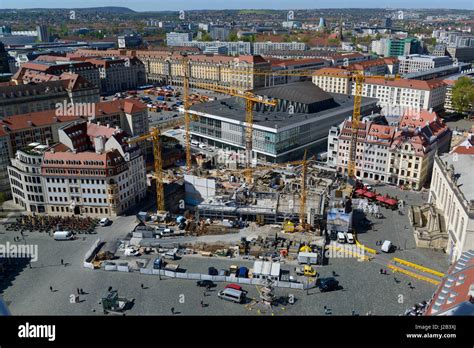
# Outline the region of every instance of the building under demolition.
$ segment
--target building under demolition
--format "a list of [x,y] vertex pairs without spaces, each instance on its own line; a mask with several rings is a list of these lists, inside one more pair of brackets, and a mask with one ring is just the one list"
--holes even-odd
[[[300,158],[306,148],[313,153],[324,150],[329,130],[332,126],[339,124],[347,117],[352,115],[354,100],[353,96],[329,93],[308,81],[279,86],[255,89],[251,91],[256,95],[275,100],[278,105],[272,106],[256,103],[253,112],[253,147],[252,156],[263,161],[280,163]],[[190,113],[197,116],[197,119],[191,122],[191,133],[193,138],[208,144],[235,151],[245,149],[245,100],[237,97],[233,97],[202,104],[193,105],[190,109]],[[377,110],[377,100],[372,98],[362,98],[361,115],[367,115]]]

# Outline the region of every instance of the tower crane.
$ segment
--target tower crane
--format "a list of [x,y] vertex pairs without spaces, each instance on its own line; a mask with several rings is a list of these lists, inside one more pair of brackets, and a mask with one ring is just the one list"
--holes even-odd
[[299,216],[300,218],[300,223],[303,228],[305,227],[306,223],[306,202],[307,190],[306,186],[307,176],[307,150],[305,150],[302,163],[301,180],[300,206]]
[[159,128],[152,128],[149,133],[144,135],[128,139],[125,141],[129,144],[133,144],[147,140],[151,140],[153,144],[154,164],[154,177],[156,181],[156,196],[157,212],[165,211],[163,178],[162,167],[162,158],[160,132]]

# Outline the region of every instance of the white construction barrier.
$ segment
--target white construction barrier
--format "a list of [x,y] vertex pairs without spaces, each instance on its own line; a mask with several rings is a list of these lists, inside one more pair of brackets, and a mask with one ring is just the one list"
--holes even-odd
[[117,266],[115,265],[105,265],[104,270],[107,271],[117,271]]
[[91,263],[89,263],[85,261],[84,260],[83,267],[88,268],[93,270],[94,268],[93,264]]
[[127,265],[118,265],[117,267],[117,271],[124,272],[129,272],[130,270],[129,271],[129,266]]

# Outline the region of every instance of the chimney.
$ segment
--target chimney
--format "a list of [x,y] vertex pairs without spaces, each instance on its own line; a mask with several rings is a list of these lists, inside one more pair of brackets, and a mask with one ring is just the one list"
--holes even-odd
[[55,115],[53,118],[53,122],[55,123],[58,122],[58,119]]
[[110,128],[110,124],[107,124],[106,127],[109,128]]
[[33,122],[30,120],[28,120],[27,123],[29,127],[32,127],[33,126]]

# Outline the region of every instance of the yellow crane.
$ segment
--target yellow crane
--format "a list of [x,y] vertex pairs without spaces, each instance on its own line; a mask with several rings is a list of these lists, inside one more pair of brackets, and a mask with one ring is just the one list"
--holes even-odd
[[299,215],[300,219],[300,223],[303,228],[305,228],[306,224],[306,199],[307,193],[306,189],[307,173],[307,150],[305,150],[302,163],[301,180],[300,206],[300,210]]
[[185,125],[185,137],[186,159],[186,167],[188,172],[191,172],[192,162],[190,132],[190,116],[188,111],[189,109],[189,86],[190,68],[189,59],[187,55],[183,55],[183,102]]
[[151,140],[153,144],[154,164],[154,177],[156,181],[156,196],[157,212],[165,211],[164,189],[163,182],[161,148],[160,130],[157,128],[152,128],[149,133],[144,135],[128,139],[125,141],[129,144],[133,144],[148,140]]
[[246,103],[245,133],[246,164],[246,170],[245,175],[247,183],[251,183],[252,177],[252,171],[251,164],[253,140],[253,110],[256,103],[272,106],[277,106],[277,101],[265,99],[248,91],[243,91],[233,88],[210,84],[197,83],[196,86],[197,87],[240,98],[245,99]]

